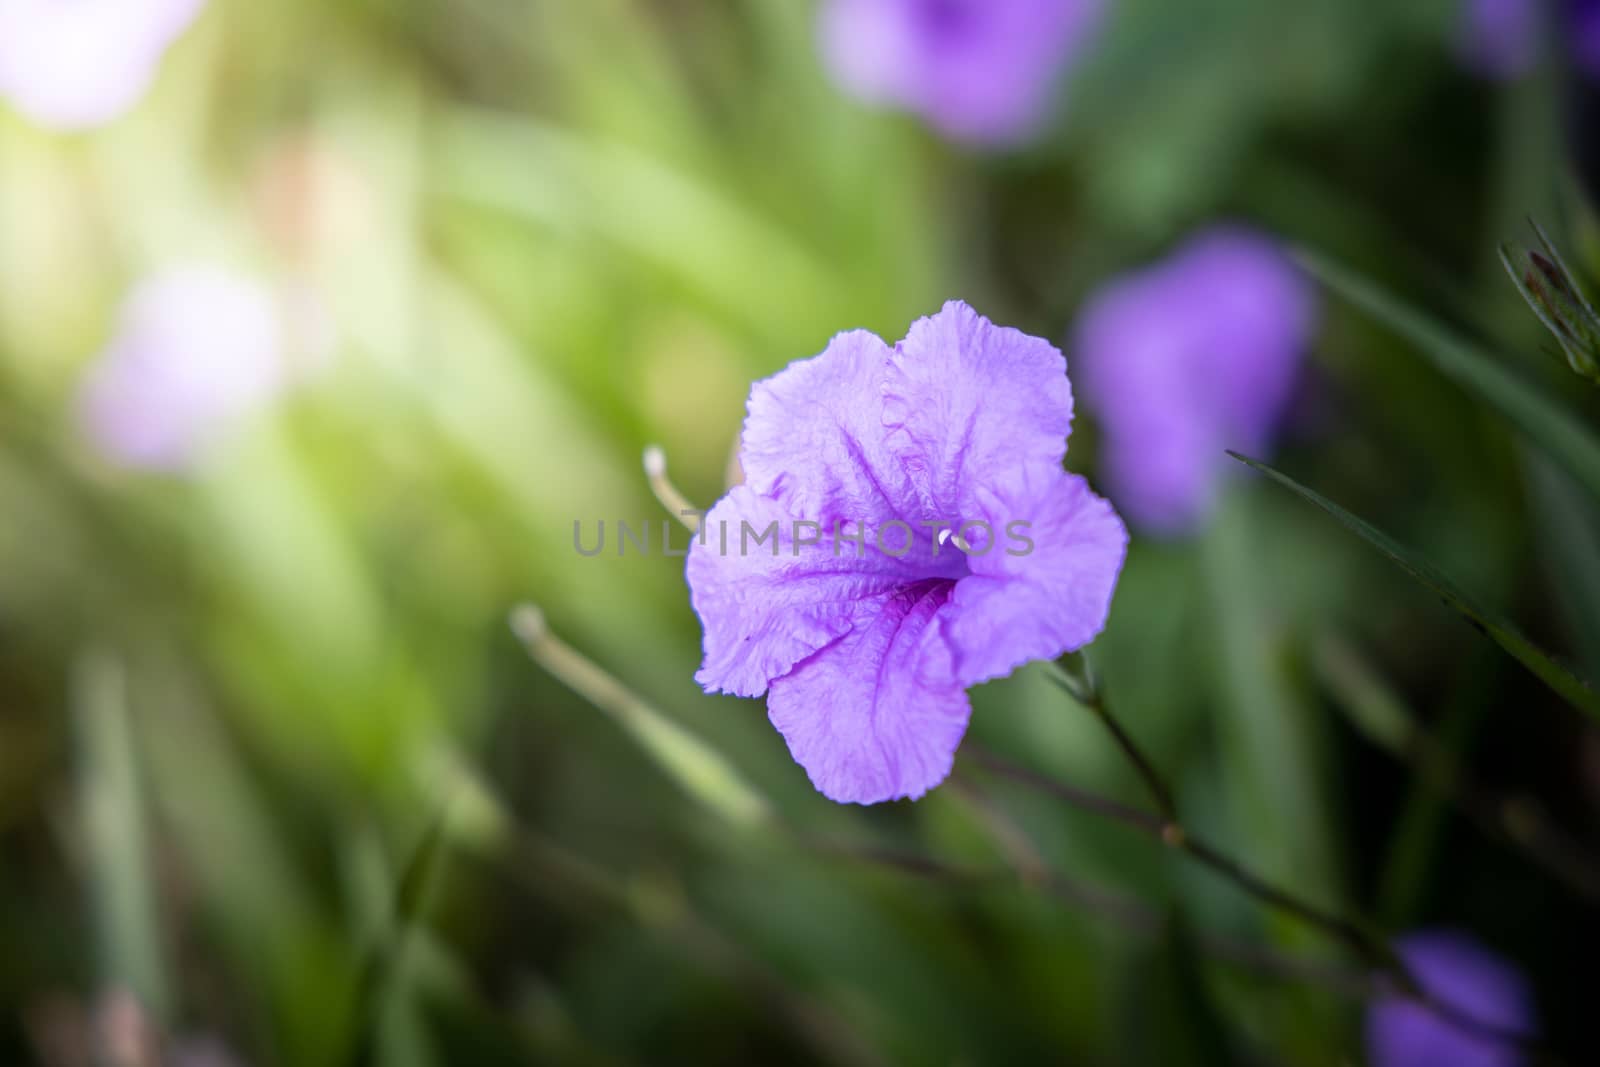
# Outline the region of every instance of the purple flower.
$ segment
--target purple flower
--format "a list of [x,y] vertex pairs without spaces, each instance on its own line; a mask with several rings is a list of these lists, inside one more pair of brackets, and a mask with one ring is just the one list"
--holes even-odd
[[1001,144],[1022,140],[1045,119],[1061,74],[1098,26],[1103,0],[831,0],[822,13],[821,35],[824,57],[838,84],[865,101],[917,112],[952,139],[982,144]]
[[1223,227],[1202,232],[1162,263],[1112,281],[1092,296],[1080,320],[1074,346],[1085,397],[1096,412],[1104,432],[1105,469],[1113,500],[1134,522],[1158,534],[1176,537],[1204,523],[1220,482],[1230,469],[1227,448],[1258,455],[1269,449],[1290,399],[1298,368],[1315,319],[1315,298],[1310,286],[1275,243],[1250,231]]
[[[1446,931],[1430,931],[1410,935],[1399,944],[1400,954],[1424,990],[1458,1012],[1497,1029],[1532,1035],[1536,1025],[1531,993],[1524,979],[1510,966],[1467,935]],[[1372,1067],[1515,1067],[1525,1061],[1515,1048],[1462,1029],[1412,1001],[1393,996],[1379,1001],[1368,1012],[1366,1034],[1368,1055]]]
[[100,125],[121,115],[140,99],[154,77],[159,61],[172,42],[190,25],[205,0],[0,0],[0,94],[31,120],[53,129],[70,130]]
[[1600,80],[1600,0],[1569,0],[1566,10],[1567,18],[1566,35],[1574,64],[1581,76],[1590,81]]
[[1457,37],[1457,50],[1462,62],[1471,70],[1484,77],[1496,80],[1509,80],[1525,74],[1537,61],[1540,49],[1541,6],[1538,0],[1465,0]]
[[[946,777],[970,715],[966,687],[1008,674],[1024,662],[1080,648],[1102,629],[1126,548],[1126,530],[1109,505],[1061,467],[1073,408],[1064,359],[1049,343],[993,324],[957,301],[917,322],[893,349],[865,330],[839,334],[818,357],[797,362],[752,389],[739,457],[746,479],[709,512],[686,566],[693,604],[704,625],[704,663],[696,679],[709,690],[754,697],[769,691],[768,714],[817,789],[836,801],[867,803],[921,795]],[[771,544],[751,545],[748,532],[771,530]]]
[[181,268],[158,275],[140,284],[124,304],[117,334],[85,378],[80,395],[80,414],[87,435],[102,453],[124,466],[168,470],[184,468],[230,423],[267,404],[286,384],[284,327],[273,292],[251,280],[212,268]]

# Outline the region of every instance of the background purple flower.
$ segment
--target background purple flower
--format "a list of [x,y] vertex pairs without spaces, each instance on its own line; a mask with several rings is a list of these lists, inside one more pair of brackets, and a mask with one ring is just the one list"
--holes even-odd
[[1580,75],[1589,80],[1600,80],[1600,0],[1567,0],[1565,38],[1568,42],[1573,61]]
[[56,129],[71,130],[103,124],[121,115],[140,99],[148,87],[167,48],[188,27],[203,6],[204,0],[0,0],[0,94],[33,122]]
[[[705,516],[708,532],[780,523],[779,552],[722,550],[717,531],[692,546],[686,570],[694,606],[704,625],[704,664],[696,678],[709,690],[753,697],[769,690],[768,713],[818,790],[837,801],[869,803],[922,794],[947,776],[970,713],[965,688],[1088,643],[1103,626],[1126,547],[1126,531],[1110,507],[1061,466],[1073,408],[1061,353],[1046,342],[990,323],[962,303],[949,303],[937,316],[918,321],[894,349],[864,330],[840,334],[820,356],[795,363],[752,389],[739,456],[746,478]],[[999,538],[1010,521],[1027,521],[1034,550],[1009,556],[1002,545],[939,546],[924,522],[953,522],[984,519]],[[911,527],[910,549],[899,558],[876,549],[877,530],[895,520]],[[820,523],[823,543],[798,550],[791,534],[796,518]],[[834,522],[866,527],[867,550],[831,536]],[[897,527],[884,542],[896,549],[906,537]]]
[[1485,77],[1498,80],[1515,78],[1525,73],[1536,63],[1539,54],[1542,14],[1540,0],[1465,0],[1458,29],[1457,49],[1462,61],[1468,68]]
[[[1500,1029],[1531,1034],[1535,1028],[1535,1013],[1530,990],[1520,974],[1469,936],[1449,931],[1430,931],[1410,935],[1399,944],[1399,952],[1421,985],[1433,995],[1468,1016]],[[1525,1060],[1514,1048],[1462,1031],[1423,1007],[1398,997],[1380,1000],[1368,1011],[1367,1046],[1371,1067],[1515,1067]]]
[[1315,299],[1311,287],[1275,242],[1248,230],[1220,226],[1197,235],[1164,262],[1109,282],[1091,297],[1080,319],[1075,342],[1075,371],[1104,431],[1104,464],[1112,497],[1134,522],[1159,535],[1190,533],[1207,516],[1219,482],[1230,468],[1226,449],[1259,455],[1269,450],[1286,409],[1315,318]]
[[821,33],[824,56],[837,82],[868,103],[898,107],[920,114],[948,137],[975,143],[1006,143],[1026,137],[1045,118],[1062,73],[1097,28],[1104,0],[830,0],[822,14]]
[[170,470],[186,466],[227,424],[267,403],[285,384],[284,332],[274,292],[246,278],[213,268],[181,268],[145,280],[125,302],[115,338],[86,376],[80,398],[82,422],[91,441],[109,458],[127,466]]

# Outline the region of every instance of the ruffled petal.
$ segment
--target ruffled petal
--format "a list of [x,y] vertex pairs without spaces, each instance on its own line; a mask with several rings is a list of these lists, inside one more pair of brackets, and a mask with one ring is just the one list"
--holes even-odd
[[1049,342],[992,323],[964,303],[952,301],[936,315],[916,322],[890,358],[883,388],[883,418],[889,451],[900,460],[916,491],[923,517],[953,520],[978,517],[977,488],[991,482],[1000,471],[1060,469],[1072,418],[1073,399],[1062,354]]
[[1081,477],[1060,471],[1015,478],[1010,488],[979,491],[983,514],[994,532],[985,549],[978,529],[964,535],[975,552],[966,559],[972,573],[959,582],[940,614],[940,631],[948,645],[954,679],[964,687],[1006,675],[1018,666],[1036,659],[1050,659],[1088,644],[1103,628],[1127,549],[1128,531],[1109,504],[1093,493]]
[[768,714],[816,788],[835,802],[867,804],[920,796],[947,777],[971,712],[965,691],[953,682],[933,623],[950,594],[951,582],[930,579],[859,604],[856,625],[847,635],[798,664],[791,673],[772,682]]
[[778,374],[752,387],[741,443],[740,461],[748,486],[760,494],[779,501],[797,515],[827,524],[836,519],[870,523],[898,517],[916,500],[900,461],[885,445],[882,406],[883,379],[891,351],[879,337],[859,329],[836,336],[819,356],[794,362]]
[[923,576],[928,566],[913,552],[900,560],[875,550],[870,532],[863,550],[845,536],[835,541],[832,527],[795,527],[800,515],[744,486],[736,487],[704,517],[702,537],[692,540],[686,571],[693,606],[703,623],[704,663],[696,678],[708,690],[755,697],[766,691],[769,681],[789,671],[797,662],[850,631],[861,600],[870,601]]

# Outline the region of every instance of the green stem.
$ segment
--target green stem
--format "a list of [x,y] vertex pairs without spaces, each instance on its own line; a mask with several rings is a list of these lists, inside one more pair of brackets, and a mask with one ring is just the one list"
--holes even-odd
[[1425,1008],[1438,1017],[1482,1039],[1517,1048],[1539,1063],[1554,1064],[1562,1062],[1529,1035],[1491,1025],[1446,1003],[1424,988],[1383,934],[1370,921],[1330,912],[1259,876],[1217,848],[1189,833],[1181,823],[1170,789],[1132,737],[1117,720],[1093,682],[1062,673],[1057,681],[1076,695],[1083,686],[1080,702],[1093,711],[1145,780],[1163,812],[1155,815],[1084,791],[1034,771],[1009,764],[989,754],[979,753],[977,758],[989,771],[1151,836],[1186,855],[1261,903],[1290,915],[1344,944],[1371,968],[1390,979],[1399,994]]
[[1159,814],[1166,822],[1177,823],[1177,809],[1173,794],[1151,762],[1116,718],[1112,716],[1085,658],[1085,670],[1082,679],[1070,674],[1055,661],[1046,664],[1051,680],[1063,689],[1096,717],[1137,772],[1151,795]]

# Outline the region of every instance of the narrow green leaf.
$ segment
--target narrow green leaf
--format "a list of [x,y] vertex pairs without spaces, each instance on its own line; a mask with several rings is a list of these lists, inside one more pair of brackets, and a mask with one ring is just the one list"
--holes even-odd
[[1397,759],[1408,761],[1415,758],[1419,728],[1410,710],[1402,699],[1355,649],[1332,633],[1319,637],[1314,646],[1313,663],[1316,673],[1331,694],[1333,705],[1359,734]]
[[[1160,939],[1135,959],[1127,993],[1122,999],[1124,1009],[1118,1033],[1122,1056],[1118,1062],[1143,1064],[1158,1063],[1170,1067],[1214,1067],[1238,1062],[1237,1050],[1230,1045],[1229,1028],[1206,980],[1205,963],[1192,926],[1183,914],[1175,911],[1164,925]],[[1164,1020],[1161,1026],[1148,1025],[1152,1017]]]
[[1431,590],[1472,625],[1490,638],[1570,704],[1600,719],[1600,696],[1587,684],[1522,635],[1514,626],[1484,609],[1454,583],[1417,555],[1368,523],[1268,465],[1230,451],[1229,455],[1279,483],[1322,509],[1370,544]]
[[161,1023],[172,1007],[160,934],[159,905],[150,859],[150,831],[142,765],[129,715],[126,678],[122,662],[107,650],[93,649],[81,654],[73,678],[73,704],[80,742],[79,791],[90,872],[89,883],[99,950],[99,978],[105,988],[135,996],[140,1008]]
[[1303,266],[1333,291],[1413,343],[1439,371],[1493,407],[1583,484],[1592,493],[1600,497],[1600,439],[1546,392],[1509,370],[1501,361],[1436,320],[1412,308],[1365,277],[1303,248],[1296,255]]
[[449,802],[441,806],[408,858],[396,884],[393,900],[393,912],[387,933],[369,951],[358,977],[354,1018],[357,1029],[350,1063],[358,1067],[377,1062],[379,1027],[392,987],[401,971],[408,941],[423,910],[428,890],[447,845]]
[[1574,643],[1574,653],[1590,677],[1600,677],[1600,511],[1573,481],[1541,455],[1525,451],[1524,472],[1543,566]]
[[525,604],[513,610],[509,624],[531,658],[578,694],[618,722],[686,792],[733,825],[745,827],[766,823],[773,815],[767,801],[717,749],[669,718],[552,633],[538,608]]

